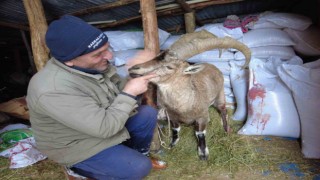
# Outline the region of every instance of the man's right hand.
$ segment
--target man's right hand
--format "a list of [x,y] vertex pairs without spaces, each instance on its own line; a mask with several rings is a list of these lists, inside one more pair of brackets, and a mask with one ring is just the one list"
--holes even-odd
[[155,74],[149,74],[136,78],[130,79],[126,84],[123,90],[122,91],[128,94],[135,96],[139,95],[147,91],[148,87],[149,79],[159,76]]

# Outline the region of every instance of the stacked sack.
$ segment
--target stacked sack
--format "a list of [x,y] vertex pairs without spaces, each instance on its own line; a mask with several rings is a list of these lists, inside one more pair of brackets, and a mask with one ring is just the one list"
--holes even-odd
[[[312,23],[310,19],[304,16],[295,14],[288,13],[284,13],[264,12],[259,15],[257,21],[247,24],[247,28],[251,29],[246,33],[244,34],[241,41],[249,47],[251,51],[253,59],[258,58],[263,60],[267,60],[268,58],[273,57],[286,61],[296,56],[295,52],[293,47],[297,44],[291,37],[284,29],[288,29],[303,30],[307,29]],[[241,112],[236,111],[234,117],[235,120],[245,120],[248,113],[246,108],[249,104],[245,104],[243,99],[245,99],[243,96],[245,95],[244,90],[238,88],[234,88],[243,93],[237,93],[236,99],[240,99],[241,100],[237,107],[241,109]],[[241,52],[235,52],[235,60],[244,60],[244,57]],[[239,73],[239,70],[235,68],[231,70],[236,72],[231,74]],[[239,107],[239,105],[244,105],[244,107]],[[249,87],[248,83],[245,87]],[[246,74],[250,74],[247,71]],[[248,77],[244,79],[250,79]],[[241,81],[249,83],[243,80]],[[232,79],[236,80],[235,78]]]
[[[320,60],[304,64],[301,58],[294,54],[305,56],[320,56],[320,38],[319,29],[312,25],[311,19],[301,15],[286,13],[277,13],[267,12],[262,14],[257,22],[251,25],[249,32],[244,35],[242,41],[252,50],[252,58],[249,67],[249,78],[248,82],[247,103],[248,110],[245,125],[239,130],[238,134],[253,135],[271,135],[297,138],[301,137],[302,152],[305,158],[320,158],[320,132],[317,130],[320,125],[318,108],[320,100]],[[236,53],[234,58],[237,60],[241,59],[241,56]]]
[[[294,49],[296,43],[289,35],[284,29],[291,28],[289,29],[303,30],[309,27],[312,23],[310,19],[304,16],[295,14],[287,13],[264,12],[258,15],[256,21],[246,24],[246,28],[250,29],[243,36],[240,40],[250,48],[253,58],[257,58],[265,60],[271,57],[275,57],[280,59],[284,61],[288,60],[296,56]],[[248,104],[245,101],[246,97],[246,93],[249,89],[242,89],[249,86],[248,81],[244,81],[244,79],[249,79],[249,77],[243,77],[240,81],[248,84],[241,87],[234,88],[235,91],[239,91],[235,97],[237,101],[237,109],[233,117],[234,120],[245,120],[248,114],[247,109]],[[241,72],[237,67],[233,65],[231,71],[233,75],[232,81],[239,86],[239,79],[235,78],[240,74],[245,74],[249,75],[249,72]],[[240,52],[235,52],[235,60],[240,61],[244,61],[244,55]]]
[[[251,23],[248,23],[246,27],[250,30],[243,35],[242,42],[250,48],[252,55],[249,72],[241,72],[236,68],[232,68],[231,74],[235,74],[230,82],[235,85],[234,89],[242,93],[236,93],[236,99],[240,100],[234,115],[234,120],[247,120],[245,125],[239,132],[240,134],[253,135],[269,135],[295,137],[299,137],[299,131],[288,132],[288,128],[285,124],[293,122],[281,122],[284,120],[274,117],[281,117],[281,115],[287,115],[288,111],[281,107],[275,105],[271,108],[270,104],[266,105],[269,100],[276,104],[280,98],[279,94],[283,94],[287,98],[280,101],[290,102],[291,109],[290,113],[295,115],[295,122],[292,124],[297,124],[299,120],[290,92],[285,85],[282,90],[270,86],[273,84],[281,84],[283,83],[276,71],[278,65],[290,63],[295,59],[300,59],[296,55],[293,47],[297,44],[284,29],[289,28],[299,30],[303,30],[309,27],[312,23],[310,19],[301,15],[286,13],[264,12],[257,16],[257,20]],[[244,57],[241,52],[235,52],[235,60],[239,61],[243,61]],[[239,89],[239,79],[235,78],[241,74],[245,74],[240,82],[247,83]],[[253,96],[257,90],[261,90],[264,94],[257,97]],[[272,113],[264,113],[273,109],[278,114]],[[257,83],[261,86],[257,89]],[[256,101],[264,100],[264,102],[256,102]],[[268,130],[268,123],[271,130]],[[277,124],[277,128],[272,124]],[[297,125],[296,129],[301,128]],[[299,63],[303,64],[301,59]],[[243,90],[246,86],[248,89]],[[253,98],[258,98],[258,100]]]

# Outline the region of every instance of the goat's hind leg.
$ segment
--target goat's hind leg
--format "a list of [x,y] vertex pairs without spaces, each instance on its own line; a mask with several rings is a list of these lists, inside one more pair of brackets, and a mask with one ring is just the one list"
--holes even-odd
[[221,116],[221,120],[223,125],[223,127],[226,132],[230,132],[231,130],[227,123],[228,117],[226,106],[226,103],[224,91],[221,91],[218,96],[218,97],[214,103],[213,105],[218,109]]
[[209,150],[207,146],[206,145],[205,135],[206,133],[206,126],[208,121],[207,120],[203,121],[203,119],[201,120],[196,121],[195,126],[195,132],[198,142],[198,153],[200,160],[207,160],[209,155]]
[[173,147],[178,143],[179,139],[179,133],[181,128],[180,127],[179,123],[171,122],[172,126],[172,139],[170,145],[171,149]]

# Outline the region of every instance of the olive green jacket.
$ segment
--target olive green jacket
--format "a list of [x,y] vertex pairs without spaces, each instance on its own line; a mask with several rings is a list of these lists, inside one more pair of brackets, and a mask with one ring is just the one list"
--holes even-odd
[[125,82],[120,79],[114,67],[109,66],[105,73],[96,75],[85,73],[69,67],[52,58],[47,63],[43,69],[33,76],[29,84],[27,95],[27,102],[30,114],[31,125],[38,149],[51,159],[63,165],[71,166],[86,159],[107,148],[120,143],[131,137],[124,126],[128,118],[134,111],[137,106],[137,101],[133,98],[119,93]]

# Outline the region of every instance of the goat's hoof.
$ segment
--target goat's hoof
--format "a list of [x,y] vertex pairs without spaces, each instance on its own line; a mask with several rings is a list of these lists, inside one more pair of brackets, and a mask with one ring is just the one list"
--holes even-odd
[[208,156],[202,155],[200,155],[199,158],[200,160],[204,161],[208,160]]
[[233,130],[229,125],[226,130],[227,133],[232,133]]
[[230,126],[228,126],[224,128],[225,132],[230,134],[230,132],[231,134],[233,130],[232,129]]

